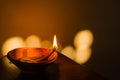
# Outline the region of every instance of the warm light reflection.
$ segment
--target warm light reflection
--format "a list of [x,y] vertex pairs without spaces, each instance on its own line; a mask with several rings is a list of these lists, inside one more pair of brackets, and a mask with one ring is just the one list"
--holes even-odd
[[57,49],[57,42],[56,35],[54,35],[53,44],[53,48],[56,49]]
[[32,35],[28,37],[25,41],[26,47],[35,47],[40,48],[41,46],[41,41],[39,37],[35,35]]
[[8,71],[13,71],[11,72],[16,71],[17,67],[12,63],[9,61],[7,57],[4,57],[3,60],[4,67],[7,67],[5,68],[10,70]]
[[2,55],[4,56],[11,50],[16,48],[25,47],[25,44],[23,38],[19,37],[12,37],[10,38],[4,42],[3,46],[2,47]]

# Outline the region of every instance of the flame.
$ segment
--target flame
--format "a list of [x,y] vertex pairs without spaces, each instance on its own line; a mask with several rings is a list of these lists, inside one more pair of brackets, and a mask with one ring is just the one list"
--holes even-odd
[[57,42],[56,35],[54,35],[53,44],[53,48],[56,49],[57,49]]

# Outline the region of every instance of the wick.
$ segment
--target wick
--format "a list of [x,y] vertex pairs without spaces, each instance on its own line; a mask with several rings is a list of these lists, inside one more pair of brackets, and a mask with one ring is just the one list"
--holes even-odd
[[53,49],[48,55],[47,55],[39,59],[41,61],[46,59],[57,50],[54,48]]

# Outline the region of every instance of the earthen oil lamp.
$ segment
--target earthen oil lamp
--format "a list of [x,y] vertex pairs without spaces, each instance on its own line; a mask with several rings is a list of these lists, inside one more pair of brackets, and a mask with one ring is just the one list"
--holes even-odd
[[57,58],[57,50],[56,52],[57,45],[56,36],[54,36],[53,45],[53,49],[41,48],[17,48],[8,52],[7,56],[10,61],[14,64],[23,72],[29,73],[34,72],[42,71],[48,66],[53,63],[54,63],[54,62]]

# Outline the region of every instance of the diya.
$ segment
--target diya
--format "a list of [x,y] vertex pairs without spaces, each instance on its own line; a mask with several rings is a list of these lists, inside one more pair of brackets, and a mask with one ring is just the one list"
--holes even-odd
[[54,38],[53,45],[53,49],[41,48],[17,48],[8,52],[7,56],[10,61],[14,64],[23,72],[35,72],[42,71],[48,66],[53,63],[54,63],[57,58],[57,54],[56,47],[57,49],[56,35]]

